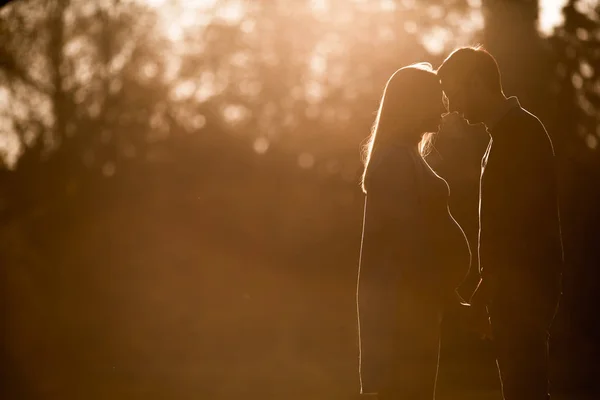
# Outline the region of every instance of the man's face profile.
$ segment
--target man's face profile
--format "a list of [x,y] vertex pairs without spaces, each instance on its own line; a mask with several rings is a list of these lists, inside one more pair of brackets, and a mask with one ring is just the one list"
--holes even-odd
[[471,124],[475,124],[481,122],[478,117],[477,104],[480,101],[479,96],[478,88],[480,88],[479,81],[476,76],[466,74],[462,74],[458,79],[449,78],[442,81],[442,87],[447,100],[449,112],[456,112],[464,118]]

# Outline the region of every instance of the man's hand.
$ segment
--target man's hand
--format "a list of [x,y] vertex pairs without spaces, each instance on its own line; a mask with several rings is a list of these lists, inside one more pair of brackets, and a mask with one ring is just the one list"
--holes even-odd
[[487,278],[485,280],[481,279],[477,287],[471,297],[469,302],[472,309],[472,316],[471,325],[473,330],[478,334],[479,334],[481,339],[493,339],[490,322],[487,311],[487,306],[491,303],[495,289],[495,282],[493,279]]
[[469,301],[470,304],[475,307],[484,307],[490,305],[494,296],[496,285],[494,279],[490,277],[486,277],[486,279],[480,279],[480,280],[476,288]]
[[490,322],[486,307],[473,307],[472,311],[473,311],[471,324],[470,324],[473,331],[475,333],[483,340],[489,339],[493,339],[493,336]]

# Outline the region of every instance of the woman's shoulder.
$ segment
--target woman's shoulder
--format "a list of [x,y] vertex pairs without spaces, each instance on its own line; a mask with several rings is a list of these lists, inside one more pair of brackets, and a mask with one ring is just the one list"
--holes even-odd
[[415,177],[417,161],[415,158],[416,153],[409,148],[399,147],[386,150],[375,153],[369,162],[368,171],[368,178],[372,186],[378,186],[387,187],[391,184],[399,184],[403,182],[410,182],[414,181]]
[[403,146],[397,146],[383,149],[374,153],[369,163],[373,170],[391,168],[404,170],[413,168],[416,161],[415,156],[417,156],[416,152],[411,148]]

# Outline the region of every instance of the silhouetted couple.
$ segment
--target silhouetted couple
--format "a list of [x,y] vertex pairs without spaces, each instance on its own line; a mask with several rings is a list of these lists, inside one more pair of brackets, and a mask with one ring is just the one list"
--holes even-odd
[[[504,398],[508,400],[549,400],[548,365],[549,328],[558,305],[563,258],[552,143],[542,123],[533,115],[521,107],[516,97],[505,98],[496,60],[482,48],[461,48],[452,53],[435,73],[429,64],[416,64],[397,70],[387,83],[366,150],[363,189],[366,195],[357,294],[360,352],[359,368],[362,394],[376,393],[378,399],[417,400],[434,398],[440,343],[440,326],[445,307],[462,302],[457,290],[469,271],[471,255],[467,239],[448,209],[449,186],[423,159],[445,113],[455,111],[470,123],[484,123],[491,137],[481,168],[479,220],[479,268],[481,279],[470,301],[469,311],[489,317]],[[446,110],[443,95],[448,101]]]

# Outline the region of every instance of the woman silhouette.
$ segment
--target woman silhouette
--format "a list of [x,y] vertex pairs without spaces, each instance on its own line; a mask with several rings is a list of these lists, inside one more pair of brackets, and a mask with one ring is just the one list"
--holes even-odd
[[361,394],[377,393],[379,399],[400,399],[404,400],[433,399],[437,374],[441,317],[445,306],[450,301],[459,301],[456,289],[468,273],[471,255],[467,240],[461,228],[448,210],[449,189],[447,183],[430,168],[423,157],[430,145],[433,133],[439,129],[441,115],[445,112],[439,80],[429,64],[421,63],[398,69],[387,83],[371,134],[365,147],[365,168],[361,186],[366,195],[357,289],[357,303],[359,335],[359,367]]

